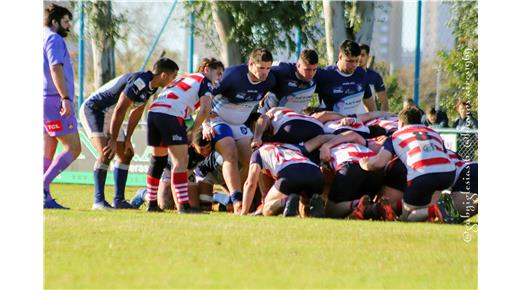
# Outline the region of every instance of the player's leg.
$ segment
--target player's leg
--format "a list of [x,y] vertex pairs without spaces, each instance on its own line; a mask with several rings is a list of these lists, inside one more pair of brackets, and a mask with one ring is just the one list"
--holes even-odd
[[134,155],[134,153],[130,150],[125,150],[124,136],[122,133],[123,137],[121,142],[119,138],[118,139],[116,153],[116,160],[114,166],[114,197],[112,205],[114,208],[123,209],[130,209],[134,208],[125,200],[125,191],[129,168],[130,163]]
[[264,205],[262,209],[262,212],[264,216],[273,216],[278,215],[282,213],[285,207],[285,200],[288,196],[279,191],[276,187],[277,186],[272,186],[268,193],[267,194],[264,201]]
[[[231,194],[233,205],[234,203],[234,210],[237,214],[241,205],[242,195],[240,174],[238,166],[238,152],[236,144],[231,132],[228,126],[228,135],[220,139],[216,140],[215,147],[216,151],[222,156],[224,161],[222,166],[223,176],[226,183],[227,187]],[[227,125],[218,125],[214,128],[222,127]],[[220,132],[226,130],[225,128],[220,128]]]
[[94,174],[94,201],[92,209],[99,210],[108,209],[112,209],[112,206],[106,202],[105,195],[105,186],[110,160],[103,152],[103,148],[107,145],[108,139],[104,137],[98,135],[90,138],[92,144],[96,150],[98,154],[98,156],[94,165],[93,176]]
[[171,179],[171,187],[172,193],[176,198],[178,207],[177,209],[179,213],[182,213],[185,209],[189,208],[188,181],[187,169],[188,159],[188,144],[180,144],[178,145],[172,145],[168,146],[169,153],[172,160]]
[[162,174],[158,188],[158,204],[161,209],[166,210],[173,210],[178,207],[177,201],[172,193],[171,188],[171,160],[169,160]]
[[56,138],[50,136],[46,133],[44,132],[43,137],[44,135],[44,148],[43,167],[43,171],[44,175],[45,173],[51,164],[55,154],[57,147],[58,142]]
[[238,155],[238,161],[240,165],[240,171],[241,185],[243,186],[248,175],[249,163],[252,154],[251,143],[252,138],[250,137],[247,137],[236,140],[237,151]]

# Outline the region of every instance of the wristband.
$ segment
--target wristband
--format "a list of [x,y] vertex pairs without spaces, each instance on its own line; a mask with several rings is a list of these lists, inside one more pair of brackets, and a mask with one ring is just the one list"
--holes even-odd
[[61,100],[61,101],[65,100],[69,100],[70,102],[70,99],[67,95],[66,97],[62,97]]

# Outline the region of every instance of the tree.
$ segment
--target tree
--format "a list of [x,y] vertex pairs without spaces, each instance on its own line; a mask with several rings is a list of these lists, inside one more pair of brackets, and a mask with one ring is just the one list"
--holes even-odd
[[[327,56],[328,64],[334,63],[341,42],[347,39],[347,33],[345,20],[344,13],[345,10],[344,3],[339,1],[323,0],[323,10],[325,25],[326,38]],[[353,39],[352,35],[350,35],[349,39]]]
[[455,1],[452,5],[453,16],[448,25],[454,29],[455,43],[454,49],[449,52],[443,51],[439,53],[442,60],[442,64],[448,77],[448,88],[449,94],[442,102],[451,117],[456,117],[455,105],[458,99],[463,99],[469,102],[472,106],[472,110],[476,112],[478,109],[478,5],[477,1]]

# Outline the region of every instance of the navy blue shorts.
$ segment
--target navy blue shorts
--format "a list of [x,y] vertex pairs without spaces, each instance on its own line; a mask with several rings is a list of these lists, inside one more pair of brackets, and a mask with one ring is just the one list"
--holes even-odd
[[415,206],[426,206],[431,202],[432,196],[435,191],[440,191],[449,188],[453,183],[455,176],[455,170],[450,172],[432,173],[419,176],[408,182],[408,186],[404,193],[403,199],[405,203]]
[[303,120],[290,120],[282,125],[277,132],[273,137],[273,141],[278,142],[293,144],[297,144],[301,142],[305,142],[319,135],[324,134],[323,128],[319,125],[309,121]]
[[278,190],[284,194],[287,195],[294,193],[310,198],[315,193],[321,194],[323,189],[324,181],[321,171],[318,167],[310,164],[302,163],[298,163],[289,165],[281,170],[278,175],[278,177],[273,186]]
[[407,168],[399,158],[396,158],[390,161],[386,167],[385,175],[384,180],[384,185],[404,192],[407,186]]
[[453,193],[455,191],[478,193],[478,163],[474,163],[465,166],[461,172],[452,189]]
[[346,162],[335,173],[328,199],[336,203],[346,201],[351,201],[359,198],[366,194],[370,195],[373,198],[379,191],[383,183],[384,174],[382,170],[376,171],[366,171],[361,168],[357,162]]
[[188,144],[187,140],[186,127],[182,118],[162,113],[154,112],[149,112],[147,120],[147,141],[149,146],[159,147],[163,147],[171,145],[179,145]]

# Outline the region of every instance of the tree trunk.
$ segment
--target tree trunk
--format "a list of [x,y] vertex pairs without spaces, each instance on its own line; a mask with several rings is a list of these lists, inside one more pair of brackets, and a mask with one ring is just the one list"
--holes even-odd
[[95,88],[98,88],[115,77],[115,53],[114,48],[115,44],[114,37],[108,24],[112,22],[112,12],[111,1],[94,1],[92,8],[91,18],[92,26],[92,44],[93,58],[94,80]]
[[366,44],[370,46],[372,38],[373,30],[375,21],[374,12],[374,2],[370,1],[356,1],[357,10],[361,18],[361,27],[360,31],[356,35],[356,41],[361,44]]
[[240,50],[238,44],[234,39],[230,38],[233,20],[232,16],[226,10],[220,9],[218,3],[215,1],[211,1],[212,16],[213,16],[215,27],[217,31],[221,45],[222,61],[226,67],[232,65],[241,63],[241,55]]
[[336,57],[339,50],[340,45],[347,37],[347,32],[344,14],[345,7],[343,2],[337,1],[323,0],[323,8],[325,23],[326,40],[327,54],[327,59],[329,64],[335,63]]

